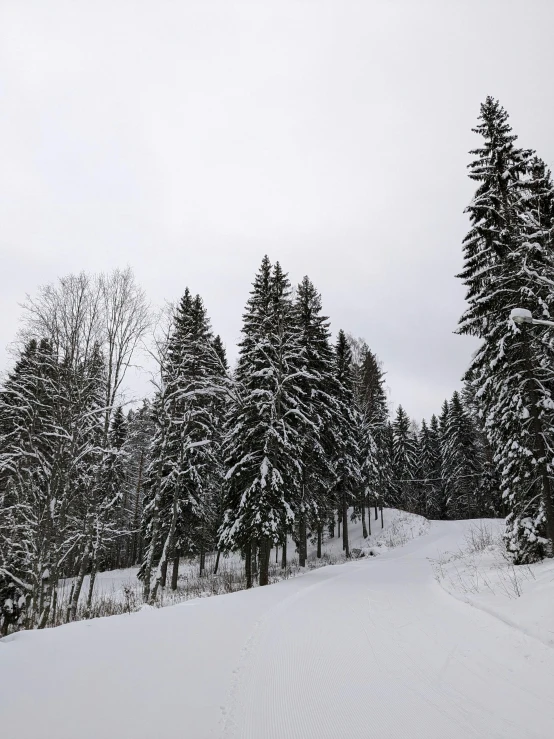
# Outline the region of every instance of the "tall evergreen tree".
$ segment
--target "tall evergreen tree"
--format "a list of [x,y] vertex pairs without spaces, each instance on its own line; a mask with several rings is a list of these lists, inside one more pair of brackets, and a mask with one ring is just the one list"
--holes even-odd
[[[207,543],[204,522],[210,497],[206,484],[216,464],[217,453],[214,442],[217,420],[214,410],[214,399],[222,390],[220,379],[220,360],[214,347],[211,329],[201,296],[193,297],[187,288],[175,314],[172,330],[162,368],[162,385],[155,404],[156,433],[154,437],[150,463],[146,477],[146,497],[143,516],[143,526],[146,543],[140,574],[144,581],[145,600],[154,600],[159,586],[165,586],[169,560],[180,555],[203,551]],[[159,562],[152,592],[149,587],[154,560]]]
[[103,419],[104,368],[102,355],[96,345],[87,356],[74,350],[71,355],[48,340],[30,343],[7,382],[2,394],[0,416],[4,416],[0,458],[0,481],[9,503],[9,519],[13,544],[11,566],[17,561],[20,570],[16,573],[1,563],[2,574],[25,591],[25,625],[42,628],[56,618],[58,581],[71,567],[82,568],[89,558],[92,538],[92,502],[98,494],[103,453],[101,438]]
[[358,444],[358,432],[359,423],[358,412],[354,403],[352,361],[351,351],[345,333],[341,330],[338,335],[335,347],[335,364],[336,368],[335,383],[335,395],[338,406],[335,418],[335,438],[334,461],[336,480],[336,495],[338,509],[342,515],[343,547],[347,557],[351,556],[348,535],[348,507],[355,499],[362,484],[360,468],[360,452]]
[[[468,209],[472,225],[464,246],[465,265],[460,276],[467,287],[468,307],[461,320],[459,332],[478,336],[483,341],[473,360],[467,376],[474,386],[484,419],[486,433],[494,452],[494,460],[500,471],[504,497],[510,510],[507,520],[507,542],[516,562],[530,561],[551,551],[554,538],[554,511],[552,491],[553,428],[552,369],[553,365],[551,331],[516,325],[509,318],[512,309],[523,308],[548,319],[552,314],[552,288],[554,278],[548,210],[535,207],[537,193],[552,189],[549,181],[539,175],[530,153],[517,148],[504,110],[490,97],[481,107],[480,125],[474,130],[485,139],[483,147],[474,151],[478,158],[470,165],[470,177],[480,183],[475,197]],[[540,227],[532,213],[540,213]],[[548,194],[537,199],[550,202]]]
[[485,517],[489,516],[498,517],[505,516],[498,470],[494,462],[494,454],[487,437],[479,405],[475,397],[475,387],[466,379],[462,393],[462,402],[465,410],[472,422],[476,439],[477,453],[480,475],[475,495],[477,515]]
[[422,498],[420,502],[420,508],[418,512],[424,515],[428,515],[428,511],[429,503],[432,498],[431,489],[431,471],[434,461],[430,430],[425,419],[423,419],[421,425],[418,440],[418,478],[422,481],[420,483],[422,494]]
[[408,511],[412,511],[416,505],[414,484],[410,481],[415,477],[418,457],[416,444],[411,425],[411,421],[401,405],[399,405],[393,424],[393,446],[394,504]]
[[388,413],[383,373],[377,358],[364,341],[348,338],[353,351],[354,397],[359,417],[359,427],[360,469],[362,477],[361,497],[359,505],[362,516],[364,537],[371,531],[371,516],[368,520],[369,532],[365,523],[365,508],[382,504],[386,489],[390,485],[391,471],[390,461],[387,456],[384,441],[384,432],[388,417]]
[[443,469],[444,481],[447,493],[447,514],[450,519],[473,518],[477,512],[475,494],[478,489],[480,473],[480,460],[476,434],[471,419],[464,409],[458,392],[454,392],[450,403],[443,444]]
[[122,406],[117,406],[112,416],[110,432],[108,437],[109,445],[104,461],[104,474],[102,483],[107,499],[107,503],[112,511],[112,522],[114,538],[110,552],[103,564],[110,568],[117,568],[122,567],[127,557],[130,540],[130,529],[129,492],[127,482],[127,477],[129,462],[126,449],[127,433],[127,423]]
[[426,480],[425,489],[426,496],[425,515],[432,519],[440,519],[446,516],[446,503],[445,488],[442,476],[442,461],[440,441],[439,422],[437,418],[433,413],[429,425],[422,423],[420,438],[420,445],[422,456],[422,469]]
[[150,447],[155,431],[152,403],[147,398],[138,409],[129,411],[127,419],[127,437],[126,448],[128,460],[126,474],[129,493],[129,527],[132,531],[129,555],[128,567],[142,562],[142,540],[141,523],[144,500],[144,489],[145,473],[150,461],[149,453]]
[[[215,395],[213,399],[214,427],[214,447],[217,451],[207,486],[210,500],[208,508],[210,519],[207,523],[207,528],[210,533],[210,540],[217,549],[217,558],[214,572],[217,572],[221,551],[218,545],[218,533],[223,521],[225,510],[225,479],[226,471],[223,449],[225,434],[225,424],[233,386],[232,380],[230,376],[226,350],[219,335],[215,335],[213,342],[213,346],[218,361],[216,369],[219,385],[223,391]],[[176,573],[172,582],[172,587],[176,588]],[[201,567],[203,571],[204,562],[202,557]],[[177,568],[174,564],[174,574]]]
[[273,268],[266,255],[254,281],[244,316],[242,338],[239,345],[239,358],[235,378],[240,390],[230,409],[228,423],[229,431],[225,442],[228,465],[225,516],[220,532],[220,546],[229,549],[241,549],[245,552],[248,580],[251,585],[250,560],[253,545],[260,548],[259,583],[265,586],[268,582],[269,554],[271,545],[280,542],[284,532],[292,530],[298,503],[302,466],[300,462],[304,429],[302,394],[298,384],[303,362],[298,330],[292,306],[290,285],[278,262]]
[[334,376],[333,351],[330,342],[329,319],[321,314],[322,308],[321,296],[306,275],[297,287],[294,305],[294,320],[298,328],[298,342],[301,359],[300,371],[296,381],[302,403],[303,425],[305,431],[301,440],[301,484],[298,506],[298,533],[300,566],[305,566],[307,555],[307,528],[316,533],[318,542],[318,556],[321,556],[321,546],[323,526],[330,513],[329,493],[334,482],[334,472],[332,462],[332,450],[333,444],[328,432],[337,409],[333,392]]
[[46,347],[40,350],[36,340],[31,340],[23,349],[20,356],[0,393],[0,635],[6,635],[9,627],[23,624],[33,588],[32,563],[33,539],[36,533],[26,520],[25,514],[30,502],[25,478],[30,475],[29,458],[37,440],[30,438],[33,427],[40,433],[46,421],[44,411],[36,413],[39,409],[40,379],[40,356]]

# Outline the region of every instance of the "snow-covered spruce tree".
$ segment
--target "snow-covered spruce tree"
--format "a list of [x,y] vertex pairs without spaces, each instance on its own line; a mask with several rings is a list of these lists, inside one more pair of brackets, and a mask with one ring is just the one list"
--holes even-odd
[[399,405],[393,423],[393,471],[394,479],[393,483],[394,495],[393,504],[408,511],[413,511],[416,503],[414,484],[410,481],[415,477],[418,461],[417,448],[413,433],[411,421],[401,405]]
[[0,637],[7,635],[11,627],[15,630],[23,625],[25,619],[27,599],[29,592],[29,582],[24,578],[28,568],[25,556],[25,547],[21,546],[22,542],[20,537],[23,532],[18,516],[18,499],[12,483],[9,479],[0,494]]
[[[377,439],[381,429],[378,399],[381,388],[379,380],[380,372],[376,359],[363,339],[356,339],[348,334],[348,340],[352,353],[353,394],[357,415],[357,436],[360,455],[359,461],[361,477],[361,483],[354,506],[354,516],[360,515],[362,520],[362,531],[365,539],[371,532],[371,504],[377,505],[379,481],[378,452]],[[368,518],[366,526],[366,507],[368,511]],[[386,421],[386,409],[384,419]]]
[[412,503],[412,512],[421,515],[425,515],[426,499],[425,483],[423,482],[424,474],[422,468],[421,431],[421,427],[415,420],[411,420],[410,427],[410,436],[413,444],[414,464],[412,471],[412,482],[410,486],[410,495]]
[[484,138],[482,147],[469,152],[477,157],[469,166],[470,178],[479,183],[475,196],[466,209],[471,221],[471,228],[464,240],[464,267],[459,276],[467,287],[468,291],[466,297],[469,305],[461,320],[459,332],[484,338],[490,329],[491,318],[496,316],[496,323],[505,319],[495,291],[498,279],[503,272],[507,255],[515,248],[519,227],[519,215],[522,198],[522,179],[528,168],[531,153],[515,146],[516,137],[512,132],[506,111],[491,96],[481,106],[478,126],[473,131]]
[[[384,481],[384,485],[382,497],[379,502],[382,511],[383,505],[393,506],[396,494],[396,487],[394,467],[394,432],[392,420],[388,420],[382,432],[382,445],[383,463],[387,465],[385,475],[381,474],[379,479]],[[375,512],[375,518],[377,518],[377,509]]]
[[449,411],[449,405],[447,400],[445,399],[441,407],[441,411],[438,418],[438,425],[441,463],[441,469],[442,491],[441,506],[442,513],[441,518],[447,519],[448,515],[447,510],[447,493],[446,486],[447,472],[445,464],[445,458],[446,452],[445,447],[447,439],[447,434]]
[[[225,391],[214,395],[212,403],[215,423],[214,432],[214,443],[217,453],[214,460],[215,464],[210,474],[209,487],[211,500],[209,505],[211,517],[209,524],[209,528],[213,544],[217,547],[217,553],[214,574],[217,573],[221,552],[218,543],[218,533],[222,523],[225,511],[225,482],[226,468],[223,453],[223,446],[226,430],[225,426],[230,399],[233,393],[234,385],[229,369],[226,350],[220,336],[216,335],[213,340],[213,345],[217,358],[217,370],[221,387]],[[176,588],[176,581],[175,576],[172,581],[172,588]]]
[[424,516],[428,516],[428,505],[432,497],[431,486],[432,485],[430,472],[434,465],[433,453],[434,451],[432,447],[430,430],[425,419],[423,419],[421,425],[418,437],[418,456],[417,475],[421,482],[420,483],[422,495],[418,512]]
[[300,392],[302,407],[304,435],[301,439],[301,484],[297,515],[297,531],[300,566],[305,566],[307,555],[307,537],[308,529],[317,536],[317,556],[321,556],[322,533],[324,525],[332,513],[330,493],[335,480],[332,459],[333,438],[328,434],[338,407],[332,390],[334,384],[334,367],[333,352],[330,342],[329,319],[321,314],[322,306],[321,297],[307,275],[297,287],[294,303],[294,320],[298,328],[298,342],[301,359],[300,370],[295,384]]
[[337,403],[333,432],[334,436],[334,464],[336,480],[336,501],[339,514],[342,519],[343,548],[347,557],[351,556],[348,535],[348,508],[356,499],[363,484],[360,467],[360,451],[358,443],[359,418],[354,399],[352,361],[351,351],[345,332],[340,329],[335,346],[335,383],[334,392]]
[[441,519],[446,517],[446,501],[445,488],[442,476],[442,461],[440,440],[439,423],[437,416],[433,414],[428,425],[423,420],[420,435],[421,466],[423,477],[426,481],[425,486],[425,515],[432,519]]
[[122,406],[118,406],[113,414],[108,439],[108,447],[104,458],[102,484],[109,507],[113,510],[112,519],[114,530],[114,536],[109,549],[100,564],[102,568],[111,569],[122,567],[127,560],[130,538],[130,523],[129,492],[127,479],[129,462],[126,446],[128,432],[127,423]]
[[483,147],[474,151],[478,158],[470,165],[470,177],[480,183],[475,198],[467,209],[473,226],[464,242],[464,269],[460,275],[467,288],[468,307],[461,320],[459,332],[477,336],[483,341],[467,374],[475,389],[487,436],[494,452],[494,461],[500,472],[504,498],[509,509],[506,532],[507,544],[516,562],[529,562],[551,552],[554,539],[554,517],[552,497],[552,476],[553,404],[551,389],[553,360],[551,331],[516,325],[510,319],[510,312],[516,308],[527,309],[537,316],[548,318],[552,316],[552,288],[554,277],[551,243],[552,234],[549,208],[551,185],[548,177],[538,176],[536,164],[530,162],[530,153],[517,148],[505,111],[490,97],[481,107],[480,123],[475,131],[485,139]]
[[79,370],[81,381],[76,388],[79,397],[74,406],[83,414],[79,426],[72,431],[78,454],[71,453],[72,461],[77,457],[78,464],[74,466],[75,478],[72,482],[76,494],[71,508],[80,529],[73,568],[77,576],[72,588],[67,618],[73,621],[76,617],[80,594],[85,575],[91,570],[91,575],[87,600],[87,614],[90,610],[96,572],[100,569],[101,559],[107,554],[120,533],[117,527],[118,500],[111,498],[104,479],[104,462],[106,458],[105,415],[105,400],[106,384],[105,361],[99,345],[95,343],[89,356],[84,359]]
[[[67,508],[59,513],[56,521],[52,521],[56,534],[52,537],[53,551],[51,573],[46,604],[50,603],[55,621],[57,578],[71,572],[77,574],[69,607],[69,619],[75,619],[82,582],[90,563],[105,545],[104,536],[113,512],[105,507],[101,476],[104,453],[102,425],[105,414],[105,363],[100,347],[96,342],[83,353],[64,352],[56,367],[54,391],[57,398],[55,420],[59,439],[52,451],[62,473],[60,485],[49,486],[49,493],[57,504],[58,488],[67,502]],[[72,570],[66,570],[62,563],[67,556]],[[58,532],[58,525],[64,526],[64,517],[71,525]],[[68,558],[68,548],[73,537],[74,550]],[[68,449],[65,437],[69,437],[71,441]]]
[[25,626],[41,628],[56,621],[58,579],[81,568],[90,553],[90,521],[91,501],[97,493],[103,451],[100,442],[103,418],[103,373],[102,358],[96,345],[90,348],[88,356],[73,347],[73,351],[43,339],[34,351],[27,355],[23,372],[19,363],[4,387],[3,399],[10,407],[7,417],[8,437],[3,439],[0,465],[2,485],[10,490],[12,521],[18,536],[18,559],[23,569],[16,579],[27,592]]
[[[169,560],[173,557],[174,567],[178,571],[179,557],[184,554],[203,553],[207,535],[205,522],[210,502],[209,481],[215,467],[218,453],[215,445],[217,417],[214,411],[214,398],[222,392],[220,380],[220,361],[213,344],[213,337],[204,305],[200,296],[193,297],[187,288],[174,315],[172,328],[161,369],[161,387],[154,404],[154,417],[156,428],[145,482],[146,498],[143,513],[143,527],[145,543],[140,573],[144,583],[144,600],[155,600],[159,587],[165,587]],[[151,583],[153,566],[157,560],[158,564],[153,587]]]
[[[205,566],[205,556],[208,551],[218,548],[218,559],[220,554],[218,543],[218,532],[223,520],[225,503],[224,494],[226,469],[222,452],[225,429],[226,410],[232,390],[232,382],[230,378],[226,352],[219,335],[212,340],[212,346],[215,353],[214,378],[218,392],[214,393],[211,402],[211,409],[213,421],[213,453],[212,463],[206,469],[204,485],[203,514],[200,530],[199,548],[200,556],[200,574],[203,574]],[[177,584],[176,575],[178,563],[174,562],[172,588],[175,589]],[[217,558],[216,569],[219,561]]]
[[[353,391],[353,400],[356,411],[356,434],[357,444],[360,454],[358,462],[361,474],[364,475],[363,465],[366,451],[366,443],[371,445],[372,439],[366,437],[367,426],[361,398],[363,393],[362,386],[362,366],[365,355],[368,350],[367,342],[362,338],[356,338],[350,334],[346,334],[351,354],[352,387]],[[367,479],[357,488],[353,506],[353,512],[351,520],[355,521],[361,518],[363,538],[368,538],[368,527],[366,522],[367,492]]]
[[[517,327],[510,323],[509,339],[504,342],[499,358],[502,368],[495,379],[498,383],[499,401],[487,422],[497,443],[493,443],[505,483],[507,474],[514,473],[525,484],[503,489],[510,511],[507,520],[507,541],[515,559],[524,561],[543,552],[552,555],[554,544],[554,363],[554,333],[551,328]],[[520,230],[516,247],[506,258],[506,269],[502,272],[501,289],[510,310],[515,307],[529,309],[536,318],[552,319],[554,315],[554,192],[550,174],[542,161],[535,157],[531,160],[525,179],[519,216]],[[522,426],[515,448],[512,436],[504,436],[497,422],[513,413]],[[509,437],[511,444],[508,452],[505,445]],[[538,543],[537,552],[530,553]],[[499,442],[503,451],[498,454]],[[502,375],[506,381],[500,386]]]
[[476,432],[470,417],[463,406],[458,392],[455,391],[450,402],[443,444],[443,472],[447,498],[446,505],[448,518],[452,519],[471,518],[480,512],[477,507],[476,494],[479,488],[481,467]]
[[[153,428],[153,433],[147,453],[148,464],[144,467],[144,456],[140,455],[143,466],[141,486],[141,512],[139,544],[140,548],[140,565],[137,575],[143,582],[143,600],[147,602],[151,601],[152,583],[152,575],[156,560],[162,552],[164,532],[167,536],[167,515],[173,513],[173,501],[165,479],[171,469],[166,459],[168,444],[168,431],[170,423],[170,410],[171,386],[166,382],[165,373],[160,373],[159,385],[151,406],[151,417]],[[175,503],[175,517],[177,507]]]
[[225,444],[227,466],[225,515],[220,531],[220,547],[229,550],[243,550],[246,560],[247,585],[252,586],[250,563],[253,545],[260,548],[259,585],[267,585],[270,548],[282,540],[284,534],[292,529],[299,506],[302,472],[301,458],[306,428],[301,387],[298,383],[304,366],[298,328],[291,300],[290,284],[278,263],[273,267],[266,255],[254,281],[243,319],[243,326],[235,378],[238,388],[229,411]]
[[129,528],[132,532],[127,567],[140,563],[142,559],[142,540],[140,523],[142,515],[144,493],[143,488],[145,471],[149,463],[149,450],[155,431],[152,414],[152,404],[147,398],[137,410],[130,410],[127,417],[127,436],[126,449],[128,461],[126,476],[128,489],[129,507]]
[[[376,491],[379,478],[378,457],[378,451],[371,424],[368,417],[358,405],[357,410],[358,427],[357,434],[359,454],[360,485],[357,491],[357,506],[361,515],[362,523],[362,531],[364,538],[371,534],[371,504],[377,505]],[[366,508],[368,517],[366,527]]]
[[368,505],[374,505],[376,510],[378,505],[382,506],[386,500],[387,492],[390,488],[392,477],[392,462],[386,437],[386,429],[388,421],[388,407],[383,368],[378,358],[369,348],[364,357],[361,374],[362,396],[361,400],[363,410],[375,447],[376,457],[374,461],[368,456],[362,469],[368,484]]
[[486,517],[490,516],[497,517],[505,516],[502,498],[499,473],[494,463],[494,454],[486,435],[482,418],[479,412],[479,407],[475,398],[475,390],[471,383],[466,379],[462,392],[462,402],[465,410],[472,422],[476,441],[480,475],[477,482],[477,488],[475,493],[476,509],[476,515]]
[[56,534],[51,541],[54,545],[51,571],[56,575],[48,579],[51,590],[52,618],[55,622],[57,580],[62,575],[77,574],[73,587],[66,619],[75,619],[83,580],[91,562],[96,566],[96,559],[108,544],[104,537],[112,533],[109,525],[114,512],[106,503],[102,482],[103,461],[105,453],[103,426],[105,415],[105,364],[99,344],[95,343],[80,356],[69,353],[55,366],[54,385],[54,403],[56,431],[54,438],[56,442],[51,448],[55,473],[48,494],[58,505],[58,494],[64,502],[53,524]]
[[23,496],[29,485],[25,479],[29,474],[29,456],[33,447],[30,443],[28,429],[34,424],[38,432],[42,425],[38,402],[33,404],[33,395],[38,396],[39,377],[38,372],[40,351],[36,340],[30,340],[23,349],[17,362],[0,392],[0,634],[6,635],[10,627],[17,628],[24,624],[28,602],[35,584],[32,577],[30,552],[33,546],[33,529],[26,520],[25,512],[29,503],[29,496]]
[[106,553],[113,545],[113,526],[107,525],[113,514],[106,505],[102,476],[111,409],[105,405],[116,397],[137,341],[144,332],[147,312],[141,291],[135,288],[131,273],[127,271],[93,279],[83,275],[70,275],[40,289],[38,297],[27,301],[22,336],[34,347],[32,360],[24,373],[19,363],[5,384],[2,405],[11,397],[12,414],[4,417],[9,424],[1,430],[0,488],[4,485],[10,492],[10,517],[15,527],[25,526],[25,535],[20,537],[20,562],[27,586],[26,615],[21,625],[42,627],[59,621],[57,597],[59,577],[77,575],[66,617],[74,617],[84,575],[90,566],[97,566],[96,553]]

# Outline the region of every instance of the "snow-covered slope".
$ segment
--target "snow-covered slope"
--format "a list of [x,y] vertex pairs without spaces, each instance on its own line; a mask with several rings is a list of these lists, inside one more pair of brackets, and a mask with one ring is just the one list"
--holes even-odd
[[[361,521],[349,523],[350,548],[363,550],[366,555],[383,553],[390,548],[403,545],[408,541],[423,534],[428,529],[428,521],[422,517],[394,509],[385,508],[383,522],[371,515],[371,535],[364,540]],[[99,572],[95,580],[94,600],[97,612],[104,613],[109,609],[100,607],[102,599],[117,603],[125,603],[129,610],[136,610],[142,601],[142,584],[137,578],[138,567]],[[163,603],[168,605],[194,597],[214,595],[214,584],[210,574],[214,569],[215,553],[207,557],[206,576],[200,579],[198,560],[190,562],[182,559],[179,572],[179,587],[176,593],[169,591],[164,594]],[[316,560],[316,543],[308,542],[308,558],[310,568],[322,564],[335,563],[343,559],[342,539],[338,537],[332,538],[325,536],[322,547],[323,561]],[[244,565],[238,554],[232,554],[220,561],[220,570],[243,573]],[[275,571],[275,577],[288,577],[303,573],[295,564],[297,560],[294,541],[289,536],[288,545],[288,555],[294,566],[283,576],[278,566]],[[70,578],[61,583],[58,594],[58,601],[61,605],[61,611],[70,594],[72,582]],[[86,602],[90,580],[86,575],[81,592],[81,602]],[[273,564],[276,554],[274,549],[270,558]]]
[[550,559],[527,566],[514,566],[506,555],[500,541],[504,528],[502,520],[485,520],[464,523],[464,540],[457,550],[444,552],[433,560],[437,580],[446,591],[465,602],[488,612],[554,648],[554,561]]
[[463,548],[470,522],[433,522],[426,534],[379,556],[316,570],[269,587],[188,602],[178,606],[74,624],[41,632],[20,633],[0,641],[0,710],[2,733],[20,739],[202,739],[210,737],[252,739],[396,738],[417,739],[548,739],[554,725],[554,652],[548,646],[494,616],[452,597],[436,580],[430,560]]

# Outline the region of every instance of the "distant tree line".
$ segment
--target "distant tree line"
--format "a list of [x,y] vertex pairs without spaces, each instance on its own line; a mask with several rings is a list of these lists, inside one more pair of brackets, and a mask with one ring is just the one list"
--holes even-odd
[[[246,304],[236,366],[230,370],[222,340],[214,334],[202,298],[186,290],[161,331],[153,335],[150,311],[129,270],[93,277],[84,274],[63,278],[26,302],[17,359],[0,387],[0,601],[2,630],[45,627],[57,621],[59,582],[72,578],[63,620],[75,620],[79,602],[90,610],[97,572],[137,565],[145,602],[154,602],[166,587],[176,588],[181,558],[199,557],[201,571],[209,551],[221,556],[235,550],[244,557],[247,585],[268,583],[270,548],[279,547],[283,568],[291,555],[286,544],[292,538],[302,567],[311,541],[320,557],[323,537],[341,537],[345,556],[350,556],[349,529],[351,519],[361,520],[366,537],[386,505],[438,519],[507,515],[507,544],[516,562],[529,562],[552,552],[553,332],[547,327],[518,326],[509,318],[512,308],[524,308],[543,318],[550,317],[553,292],[554,193],[548,169],[534,154],[517,148],[503,109],[490,97],[482,106],[478,132],[485,140],[469,170],[479,189],[468,210],[473,227],[464,242],[465,265],[461,276],[468,289],[468,307],[458,330],[482,339],[462,386],[428,421],[412,422],[401,405],[391,418],[382,365],[365,341],[339,331],[333,341],[319,292],[307,276],[294,290],[281,266],[264,256]],[[158,365],[153,396],[129,410],[122,402],[123,381],[140,345],[147,337]]]

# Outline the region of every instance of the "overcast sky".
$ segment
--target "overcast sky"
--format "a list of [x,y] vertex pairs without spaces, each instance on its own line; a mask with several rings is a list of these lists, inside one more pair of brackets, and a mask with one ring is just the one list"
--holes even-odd
[[486,94],[500,98],[522,145],[535,148],[550,166],[554,165],[553,0],[331,0],[128,0],[37,0],[0,0],[0,369],[9,362],[5,348],[14,337],[24,295],[65,273],[131,266],[154,305],[179,298],[186,286],[203,296],[214,326],[233,357],[249,288],[264,253],[281,262],[295,283],[308,273],[320,291],[333,327],[364,337],[384,363],[393,404],[401,402],[415,419],[436,411],[457,386],[475,345],[469,338],[452,335],[465,302],[463,286],[453,277],[461,266],[461,241],[469,225],[463,211],[474,191],[465,170],[477,138],[470,132]]

